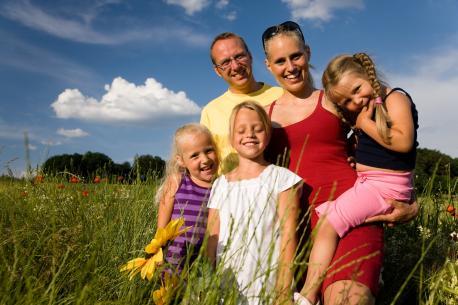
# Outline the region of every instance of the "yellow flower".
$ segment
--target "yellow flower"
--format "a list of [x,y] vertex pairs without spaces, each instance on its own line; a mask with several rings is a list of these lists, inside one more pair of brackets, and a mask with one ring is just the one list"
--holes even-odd
[[187,227],[181,230],[180,229],[185,222],[183,217],[170,221],[165,228],[159,228],[156,233],[155,236],[145,248],[145,252],[148,254],[149,258],[136,258],[128,262],[120,268],[120,272],[129,272],[129,280],[131,280],[140,271],[142,280],[146,278],[151,281],[152,278],[157,265],[162,264],[164,260],[162,248],[164,246],[169,242],[190,229],[192,227]]
[[175,239],[178,236],[188,231],[192,227],[187,227],[182,230],[180,230],[184,223],[185,222],[183,217],[179,217],[181,218],[175,219],[170,221],[165,228],[159,228],[156,233],[154,238],[151,241],[145,248],[145,252],[152,254],[156,253],[159,249],[165,245],[171,240]]
[[165,273],[164,277],[164,281],[163,285],[159,289],[152,292],[152,296],[153,300],[156,305],[163,305],[168,304],[172,295],[173,291],[178,285],[179,280],[177,276],[174,274],[170,275],[169,273]]
[[164,305],[166,301],[166,290],[165,288],[161,286],[158,290],[153,291],[152,295],[154,303],[157,305]]
[[125,264],[126,265],[121,266],[120,271],[122,272],[129,271],[129,280],[133,280],[132,279],[139,271],[140,273],[141,268],[146,264],[147,260],[144,258],[136,258],[132,260],[131,260]]
[[162,264],[164,262],[162,249],[160,248],[158,252],[154,255],[147,259],[143,258],[136,258],[123,265],[120,269],[121,272],[129,272],[129,280],[131,280],[137,273],[141,272],[141,278],[144,279],[146,278],[151,281],[152,278],[157,265]]
[[158,264],[162,264],[164,260],[163,259],[163,255],[162,248],[159,248],[159,251],[147,260],[146,264],[144,266],[141,270],[141,278],[145,280],[145,276],[150,282],[151,280],[153,275],[156,267]]

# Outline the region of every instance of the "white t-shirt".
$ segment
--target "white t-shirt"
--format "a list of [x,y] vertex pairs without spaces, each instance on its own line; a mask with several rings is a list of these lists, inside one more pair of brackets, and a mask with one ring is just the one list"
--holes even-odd
[[219,239],[217,249],[217,263],[221,263],[224,269],[230,269],[237,280],[241,293],[248,298],[248,304],[259,304],[259,299],[273,294],[275,284],[280,245],[279,219],[277,213],[277,203],[280,193],[299,183],[302,179],[288,169],[274,165],[268,165],[258,177],[252,179],[229,182],[224,175],[220,176],[213,185],[209,200],[208,207],[219,210],[220,226]]

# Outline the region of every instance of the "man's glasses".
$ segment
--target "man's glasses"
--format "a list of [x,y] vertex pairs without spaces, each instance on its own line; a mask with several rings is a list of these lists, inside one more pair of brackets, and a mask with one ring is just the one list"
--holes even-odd
[[248,53],[244,52],[242,53],[240,53],[232,57],[230,57],[222,61],[221,63],[217,64],[215,62],[214,66],[224,71],[230,67],[233,60],[234,61],[239,65],[243,65],[247,63],[249,59],[249,57]]
[[299,25],[296,23],[292,21],[287,21],[278,25],[272,26],[268,28],[263,32],[262,37],[262,41],[264,52],[265,50],[265,44],[268,40],[272,38],[278,34],[284,32],[295,32],[299,33],[302,40],[305,44],[305,40],[302,32]]

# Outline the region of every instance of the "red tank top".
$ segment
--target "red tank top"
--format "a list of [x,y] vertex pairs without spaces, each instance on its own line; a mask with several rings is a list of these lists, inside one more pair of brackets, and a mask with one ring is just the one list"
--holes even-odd
[[[356,173],[347,162],[346,137],[341,120],[333,114],[323,108],[322,103],[323,92],[321,90],[316,108],[308,117],[296,123],[280,128],[273,128],[271,141],[266,151],[266,159],[273,163],[285,166],[302,177],[305,183],[303,196],[308,204],[320,204],[330,199],[334,199],[353,185],[356,178]],[[270,117],[275,105],[273,101],[269,110]]]

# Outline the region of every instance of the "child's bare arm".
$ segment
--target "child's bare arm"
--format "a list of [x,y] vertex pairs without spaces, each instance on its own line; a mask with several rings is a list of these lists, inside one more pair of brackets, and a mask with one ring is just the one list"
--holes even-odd
[[405,153],[410,151],[414,143],[414,127],[411,109],[411,101],[403,94],[398,92],[394,92],[389,95],[385,102],[392,124],[390,133],[391,139],[391,144],[385,143],[379,134],[377,130],[375,122],[371,118],[374,108],[373,101],[368,105],[367,109],[363,110],[358,116],[356,127],[360,128],[368,135],[375,140],[381,145],[391,150]]
[[294,258],[297,246],[297,235],[296,237],[297,222],[299,211],[299,200],[301,192],[300,186],[296,186],[281,193],[280,192],[278,206],[278,216],[280,223],[280,251],[276,285],[277,300],[277,304],[287,304],[291,303],[291,291],[290,291],[293,279],[293,266]]
[[209,210],[208,217],[206,233],[207,237],[207,245],[206,252],[209,260],[214,267],[216,263],[216,256],[217,248],[219,237],[220,225],[219,210],[210,208]]
[[164,228],[170,221],[173,210],[173,207],[175,194],[178,189],[179,184],[181,177],[177,176],[169,176],[164,183],[161,196],[159,202],[157,224],[157,228]]

